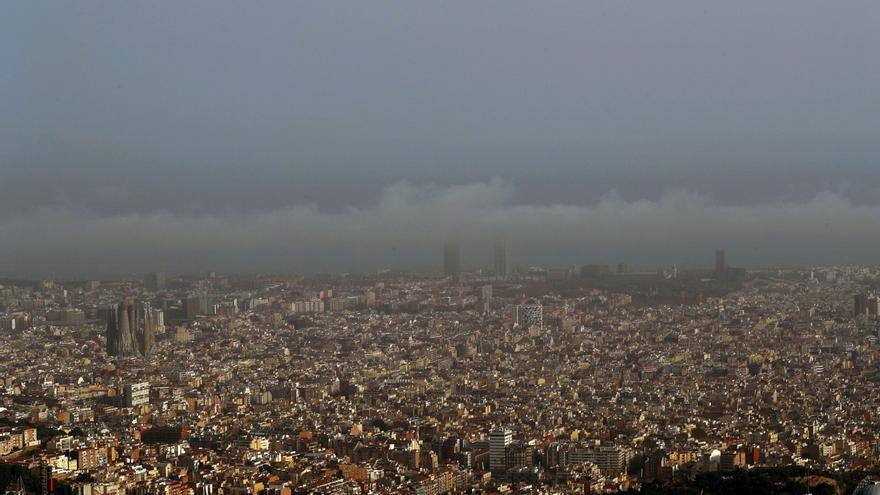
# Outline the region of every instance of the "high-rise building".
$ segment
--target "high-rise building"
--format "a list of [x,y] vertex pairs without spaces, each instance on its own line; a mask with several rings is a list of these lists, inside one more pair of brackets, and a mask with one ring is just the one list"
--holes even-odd
[[854,301],[854,309],[853,314],[855,317],[864,316],[868,314],[868,307],[869,299],[867,294],[863,293],[855,294]]
[[116,305],[107,308],[106,328],[106,350],[109,355],[120,357],[139,355],[144,356],[149,355],[155,343],[155,323],[153,319],[154,315],[148,304],[143,309],[140,304],[127,299]]
[[150,382],[139,382],[137,383],[130,383],[125,385],[124,390],[125,407],[134,407],[145,404],[148,404],[150,399]]
[[144,285],[147,290],[154,291],[165,290],[165,276],[164,272],[153,272],[145,275],[144,280]]
[[486,314],[490,312],[492,307],[493,301],[493,285],[484,285],[481,289],[481,294],[480,301],[482,308],[482,312]]
[[449,277],[451,277],[454,282],[458,282],[460,277],[460,254],[458,245],[454,242],[449,242],[444,245],[444,274]]
[[513,437],[511,430],[501,428],[493,429],[489,434],[489,443],[490,448],[489,459],[490,469],[493,474],[504,474],[507,469],[507,447],[512,443]]
[[726,254],[724,250],[716,250],[715,257],[715,269],[716,273],[723,273],[727,271]]
[[184,311],[185,319],[189,320],[193,319],[197,316],[207,314],[207,296],[203,294],[195,295],[185,298],[184,302]]
[[157,332],[164,332],[165,325],[164,322],[164,311],[160,309],[153,309],[152,312],[154,325]]
[[501,279],[506,279],[509,274],[509,262],[507,244],[503,238],[497,238],[494,244],[494,277]]

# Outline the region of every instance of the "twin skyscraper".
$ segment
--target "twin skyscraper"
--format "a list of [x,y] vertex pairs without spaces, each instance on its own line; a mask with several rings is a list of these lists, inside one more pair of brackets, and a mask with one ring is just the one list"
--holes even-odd
[[[458,282],[461,272],[461,260],[459,247],[457,243],[451,241],[444,244],[443,259],[444,276],[451,277],[453,281]],[[494,241],[493,256],[493,274],[495,278],[502,279],[507,279],[510,271],[507,243],[503,238],[499,237]]]

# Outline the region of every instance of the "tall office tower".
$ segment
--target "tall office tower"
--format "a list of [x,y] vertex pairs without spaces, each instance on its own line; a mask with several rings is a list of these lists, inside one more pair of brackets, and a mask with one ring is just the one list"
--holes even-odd
[[454,282],[458,282],[460,275],[460,254],[458,245],[453,242],[449,242],[444,245],[444,275],[451,277]]
[[506,242],[502,237],[495,240],[494,249],[494,274],[496,278],[503,279],[507,279],[509,272],[509,266],[508,251]]
[[164,272],[153,272],[145,275],[144,280],[144,285],[147,290],[154,291],[165,290],[165,276]]
[[518,326],[527,328],[535,326],[540,327],[543,325],[543,306],[540,304],[526,304],[524,305],[517,305],[516,308],[515,321]]
[[489,434],[490,451],[489,462],[491,472],[496,475],[503,475],[507,469],[507,448],[512,442],[512,431],[502,428],[498,428],[492,430]]
[[153,316],[152,317],[157,332],[164,332],[165,327],[164,320],[164,311],[161,309],[152,309]]
[[715,269],[716,273],[722,273],[726,272],[727,268],[726,259],[726,254],[724,250],[716,250],[715,257]]
[[868,295],[864,293],[860,293],[855,295],[854,300],[854,309],[853,313],[854,317],[865,316],[868,312]]
[[185,319],[189,320],[193,319],[197,316],[207,314],[207,295],[194,295],[184,299],[184,307]]

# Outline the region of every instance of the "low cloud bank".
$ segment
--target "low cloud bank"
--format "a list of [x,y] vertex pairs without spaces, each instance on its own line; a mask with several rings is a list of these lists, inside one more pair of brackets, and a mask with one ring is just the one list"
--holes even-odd
[[447,187],[425,186],[399,182],[386,187],[374,207],[327,212],[307,203],[271,211],[188,216],[159,211],[103,217],[77,208],[39,210],[0,217],[0,276],[41,276],[80,277],[144,272],[149,270],[186,271],[283,271],[288,272],[369,271],[381,268],[439,269],[443,243],[448,240],[460,242],[464,268],[490,266],[492,240],[499,235],[506,236],[514,264],[554,266],[625,262],[635,266],[711,266],[714,248],[726,248],[731,264],[747,266],[876,262],[880,240],[880,205],[857,205],[838,193],[824,192],[803,203],[780,202],[751,205],[722,205],[698,193],[682,190],[665,192],[659,200],[625,200],[612,191],[591,205],[529,205],[512,203],[514,185],[499,179]]

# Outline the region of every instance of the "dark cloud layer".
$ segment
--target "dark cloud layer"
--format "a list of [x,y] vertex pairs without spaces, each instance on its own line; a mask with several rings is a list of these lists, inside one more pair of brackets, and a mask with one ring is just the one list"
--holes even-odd
[[509,240],[514,262],[558,267],[593,262],[625,262],[644,267],[675,263],[681,266],[710,266],[715,247],[726,247],[732,262],[747,265],[853,262],[873,262],[880,239],[880,207],[857,205],[834,193],[822,193],[808,201],[741,206],[720,205],[706,197],[682,190],[667,192],[658,200],[625,201],[613,192],[589,206],[559,204],[531,205],[512,203],[513,186],[499,179],[450,187],[417,186],[402,182],[387,187],[375,207],[326,212],[309,203],[266,212],[213,215],[180,215],[161,211],[100,217],[85,211],[46,209],[0,219],[0,232],[6,241],[0,253],[2,273],[71,276],[132,273],[145,270],[194,271],[213,269],[240,271],[264,270],[298,272],[338,270],[369,271],[381,268],[438,269],[442,243],[451,238],[461,242],[465,267],[489,266],[492,238],[502,232]]

